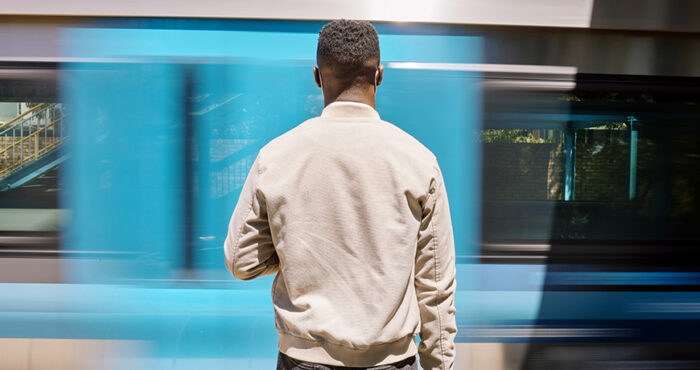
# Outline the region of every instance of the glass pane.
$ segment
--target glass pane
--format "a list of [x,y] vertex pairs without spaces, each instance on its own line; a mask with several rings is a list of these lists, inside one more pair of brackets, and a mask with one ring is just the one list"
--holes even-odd
[[575,152],[575,194],[574,199],[578,201],[623,201],[628,198],[629,190],[629,142],[630,134],[627,125],[623,122],[614,122],[580,129],[575,132],[576,147]]
[[557,122],[550,120],[549,106],[542,102],[542,112],[531,112],[532,106],[515,103],[491,104],[487,115],[490,128],[481,132],[483,156],[483,233],[485,242],[509,240],[537,240],[541,241],[583,239],[604,241],[609,240],[657,241],[664,240],[696,240],[700,238],[700,230],[692,225],[700,214],[699,194],[700,190],[700,127],[691,107],[698,103],[691,97],[606,92],[586,92],[562,94],[558,97],[551,95],[532,95],[544,102],[569,102],[569,112],[556,111]]
[[488,129],[481,132],[481,142],[483,143],[484,199],[491,200],[553,200],[562,199],[562,149],[563,135],[561,130],[547,129]]

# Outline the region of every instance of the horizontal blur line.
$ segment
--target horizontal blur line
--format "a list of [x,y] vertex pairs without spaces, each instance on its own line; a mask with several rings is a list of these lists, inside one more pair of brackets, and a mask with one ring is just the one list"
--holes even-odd
[[468,259],[469,258],[475,259],[486,258],[494,258],[498,259],[501,258],[505,259],[510,258],[514,259],[525,258],[546,258],[546,256],[544,255],[489,255],[458,255],[460,256],[456,256],[456,258]]
[[388,68],[403,69],[436,70],[461,71],[488,72],[514,73],[533,74],[552,74],[575,75],[577,72],[577,67],[573,66],[553,66],[531,65],[509,64],[484,64],[462,63],[431,63],[409,62],[392,62],[388,63]]
[[700,302],[640,302],[632,305],[631,310],[633,312],[643,312],[666,313],[696,313],[700,312]]
[[160,63],[199,64],[208,64],[225,62],[242,61],[273,60],[282,60],[286,62],[298,62],[305,63],[314,61],[314,59],[306,58],[280,58],[274,59],[258,57],[227,55],[199,55],[195,56],[187,55],[161,55],[139,56],[123,56],[101,57],[24,57],[0,56],[0,62],[27,63],[118,63],[122,64],[127,63],[131,63],[146,64],[151,63],[156,64]]
[[550,90],[572,90],[576,87],[576,83],[572,81],[548,81],[539,80],[535,81],[487,81],[483,82],[484,87],[494,89],[527,89]]
[[129,278],[125,279],[118,279],[121,281],[136,281],[159,282],[182,282],[186,283],[197,282],[214,282],[233,283],[237,283],[237,281],[233,279],[144,279]]
[[483,243],[481,248],[491,251],[502,251],[535,252],[548,252],[551,248],[551,244],[529,244],[519,243],[513,244],[497,243],[499,244],[491,243]]
[[37,245],[41,245],[45,246],[48,244],[55,244],[58,242],[58,238],[53,236],[0,236],[0,247],[5,246],[16,246]]
[[[106,58],[70,57],[6,57],[0,56],[0,62],[42,62],[65,63],[137,63],[141,64],[150,63],[154,63],[173,62],[174,56],[168,55],[164,56],[156,55],[158,56],[146,57],[116,57]],[[168,58],[167,62],[165,58]]]
[[606,337],[610,338],[617,337],[630,337],[636,332],[632,329],[628,328],[555,328],[524,326],[515,325],[509,326],[494,325],[492,326],[460,326],[459,329],[465,333],[468,337],[495,338],[576,338],[599,337]]
[[17,69],[16,68],[10,69],[5,69],[0,67],[0,79],[56,79],[57,73],[56,69],[35,68]]
[[120,255],[136,255],[139,253],[127,252],[105,251],[75,251],[59,250],[45,249],[41,250],[35,249],[0,249],[0,254],[5,253],[16,253],[39,254],[97,254]]
[[542,255],[538,255],[518,256],[500,256],[502,255],[496,256],[483,255],[481,256],[474,256],[474,258],[493,259],[542,259],[546,259],[546,256]]
[[59,63],[82,62],[125,62],[125,59],[91,58],[78,58],[56,57],[18,57],[0,56],[0,62],[46,62]]

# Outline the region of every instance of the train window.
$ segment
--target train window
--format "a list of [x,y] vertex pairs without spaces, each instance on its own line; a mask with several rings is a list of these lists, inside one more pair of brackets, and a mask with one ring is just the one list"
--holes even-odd
[[483,144],[484,172],[484,198],[488,200],[506,200],[529,201],[556,200],[562,198],[562,152],[563,134],[560,130],[520,129],[489,129],[482,131],[480,140]]
[[58,234],[65,213],[60,208],[59,194],[61,187],[58,174],[64,158],[60,149],[64,135],[64,107],[56,102],[55,81],[50,69],[23,68],[16,66],[2,66],[0,70],[0,282],[36,282],[47,283],[60,281],[60,265],[53,257],[59,253]]
[[612,122],[604,124],[583,128],[575,131],[572,139],[575,146],[574,153],[573,199],[581,201],[624,201],[628,196],[630,183],[628,179],[630,146],[628,129],[625,122]]
[[636,194],[631,203],[634,205],[637,217],[646,221],[643,235],[648,238],[659,239],[665,238],[674,239],[700,239],[700,232],[695,225],[700,216],[700,128],[697,122],[691,123],[660,121],[640,124],[637,159],[638,167],[636,178]]
[[[58,186],[56,173],[60,161],[55,160],[59,157],[58,149],[61,144],[64,112],[61,104],[42,102],[0,102],[0,153],[0,206],[5,209],[9,208],[54,209],[58,208],[57,190]],[[57,230],[57,225],[37,225],[31,228],[29,224],[16,225],[17,230],[24,229]],[[5,229],[11,226],[1,226]]]
[[[483,238],[487,244],[494,241],[599,240],[657,241],[664,240],[698,240],[700,232],[692,223],[700,217],[700,126],[693,108],[699,102],[687,88],[626,81],[613,85],[584,81],[585,90],[556,95],[537,95],[538,100],[566,101],[568,105],[556,112],[559,122],[545,121],[553,115],[543,109],[548,105],[515,105],[521,112],[515,113],[512,105],[487,102],[486,116],[490,118],[481,134],[483,161]],[[498,121],[503,115],[498,109],[508,112],[506,117],[519,117],[520,123]]]

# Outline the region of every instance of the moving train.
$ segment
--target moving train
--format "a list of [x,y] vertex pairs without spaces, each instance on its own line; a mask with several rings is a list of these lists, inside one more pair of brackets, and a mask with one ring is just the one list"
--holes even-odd
[[440,160],[450,198],[458,259],[458,369],[561,369],[700,368],[700,266],[698,253],[700,204],[700,9],[690,2],[548,1],[525,4],[494,1],[477,6],[444,0],[426,10],[415,4],[377,6],[367,0],[318,10],[312,1],[302,1],[293,9],[282,3],[213,7],[150,1],[136,10],[72,1],[35,8],[32,1],[8,5],[0,20],[0,92],[0,334],[0,368],[31,368],[47,361],[60,368],[202,368],[265,369],[274,367],[277,349],[268,277],[248,283],[234,280],[224,268],[222,246],[232,209],[258,150],[271,139],[321,111],[324,102],[312,79],[317,32],[327,20],[345,17],[371,20],[378,31],[386,73],[376,101],[379,114],[425,143]]

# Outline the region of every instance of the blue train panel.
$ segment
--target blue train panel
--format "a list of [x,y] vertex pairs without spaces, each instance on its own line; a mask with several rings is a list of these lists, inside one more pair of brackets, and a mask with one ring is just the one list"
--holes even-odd
[[[249,169],[259,149],[270,140],[311,117],[319,115],[323,107],[321,92],[314,84],[312,75],[316,42],[316,32],[288,32],[89,28],[64,31],[65,56],[78,61],[62,65],[63,97],[70,106],[70,140],[64,149],[71,159],[65,169],[66,193],[63,202],[72,213],[65,231],[65,251],[82,257],[63,260],[71,284],[27,287],[7,286],[3,288],[23,310],[3,309],[4,336],[146,340],[155,344],[152,355],[158,358],[209,358],[251,360],[243,368],[267,367],[276,356],[276,340],[270,295],[271,277],[249,282],[234,281],[224,266],[222,249],[228,222]],[[479,63],[481,48],[480,39],[471,37],[390,34],[380,37],[385,76],[376,105],[383,118],[400,126],[428,146],[439,159],[449,191],[459,261],[479,253],[480,151],[475,132],[480,128],[481,100],[478,73],[456,70],[393,68],[390,63]],[[59,291],[61,300],[48,299],[56,309],[37,311],[31,301],[45,290]],[[460,295],[476,282],[467,270],[460,273]]]
[[[137,363],[144,368],[197,367],[252,369],[273,367],[277,350],[270,291],[271,276],[248,282],[235,281],[224,267],[222,244],[242,185],[258,150],[270,140],[322,111],[323,99],[312,78],[318,22],[284,22],[166,19],[154,20],[108,19],[92,21],[94,27],[63,30],[61,45],[66,62],[60,65],[61,99],[66,105],[68,137],[62,153],[69,158],[62,169],[61,206],[69,210],[61,247],[62,284],[0,284],[0,337],[134,340],[148,342],[148,361]],[[697,114],[684,114],[684,121],[673,121],[653,112],[633,109],[606,96],[594,103],[597,77],[609,87],[608,77],[575,76],[594,88],[581,95],[547,93],[553,84],[544,81],[536,92],[518,90],[537,77],[508,75],[489,85],[479,73],[468,71],[481,62],[482,40],[456,27],[418,27],[378,24],[385,76],[377,97],[378,113],[425,143],[439,158],[449,194],[458,257],[456,294],[458,342],[609,343],[700,341],[700,277],[690,251],[696,244],[697,197],[690,196],[697,177]],[[539,184],[540,198],[518,192],[530,181]],[[606,177],[585,176],[607,168]]]

